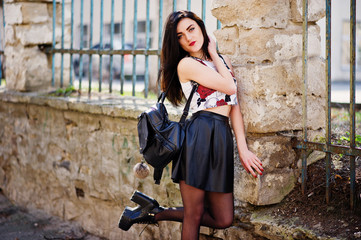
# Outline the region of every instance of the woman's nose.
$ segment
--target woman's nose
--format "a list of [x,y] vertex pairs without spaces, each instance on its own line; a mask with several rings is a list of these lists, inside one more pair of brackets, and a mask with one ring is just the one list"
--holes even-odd
[[187,41],[190,40],[190,35],[189,34],[185,34],[185,37]]

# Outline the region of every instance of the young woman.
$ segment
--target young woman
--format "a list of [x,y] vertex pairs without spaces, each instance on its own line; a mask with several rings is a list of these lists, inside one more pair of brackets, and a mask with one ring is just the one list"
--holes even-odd
[[234,169],[233,154],[233,138],[229,122],[229,117],[236,138],[240,159],[245,169],[255,177],[262,174],[263,169],[261,161],[247,148],[243,120],[237,100],[237,94],[236,81],[233,76],[231,63],[227,57],[218,55],[214,40],[208,37],[203,21],[191,11],[178,11],[170,14],[166,23],[161,56],[161,86],[164,91],[170,86],[167,99],[175,105],[179,105],[184,97],[188,98],[195,83],[199,85],[191,101],[192,116],[187,122],[185,140],[179,159],[173,161],[172,180],[179,184],[184,208],[171,208],[167,209],[160,207],[157,201],[137,191],[133,195],[131,200],[139,204],[136,208],[126,207],[119,221],[119,227],[124,230],[128,230],[134,223],[154,223],[165,220],[182,222],[182,239],[198,239],[200,225],[215,228],[227,228],[232,224],[234,211],[233,206],[233,173]]

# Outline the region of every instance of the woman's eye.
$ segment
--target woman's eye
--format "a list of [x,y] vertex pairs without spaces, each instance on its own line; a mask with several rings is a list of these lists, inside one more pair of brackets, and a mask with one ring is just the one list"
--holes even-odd
[[196,28],[193,27],[188,30],[191,31],[192,31]]
[[177,36],[178,40],[183,36],[181,35],[179,35]]

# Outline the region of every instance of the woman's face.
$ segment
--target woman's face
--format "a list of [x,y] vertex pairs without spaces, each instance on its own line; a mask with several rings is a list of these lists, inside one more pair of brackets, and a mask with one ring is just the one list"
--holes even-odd
[[179,22],[177,26],[177,35],[179,43],[183,49],[187,52],[192,56],[196,56],[203,53],[201,51],[204,42],[204,38],[201,29],[197,23],[193,20],[189,18],[184,18],[179,21]]

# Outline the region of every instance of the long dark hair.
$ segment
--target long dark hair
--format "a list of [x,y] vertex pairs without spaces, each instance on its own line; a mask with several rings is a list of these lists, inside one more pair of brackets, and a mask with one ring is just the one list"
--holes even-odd
[[[161,53],[161,65],[158,82],[160,80],[162,91],[166,91],[169,86],[169,91],[167,95],[167,99],[174,105],[177,106],[181,103],[184,96],[182,91],[177,72],[177,67],[180,60],[189,54],[180,46],[178,39],[177,32],[177,26],[180,20],[184,18],[189,18],[193,20],[198,24],[201,29],[204,38],[204,42],[202,46],[202,50],[206,58],[210,58],[208,50],[209,39],[205,27],[204,22],[195,14],[192,12],[183,10],[171,13],[168,18],[166,23],[165,28]],[[174,78],[171,83],[172,77]]]

